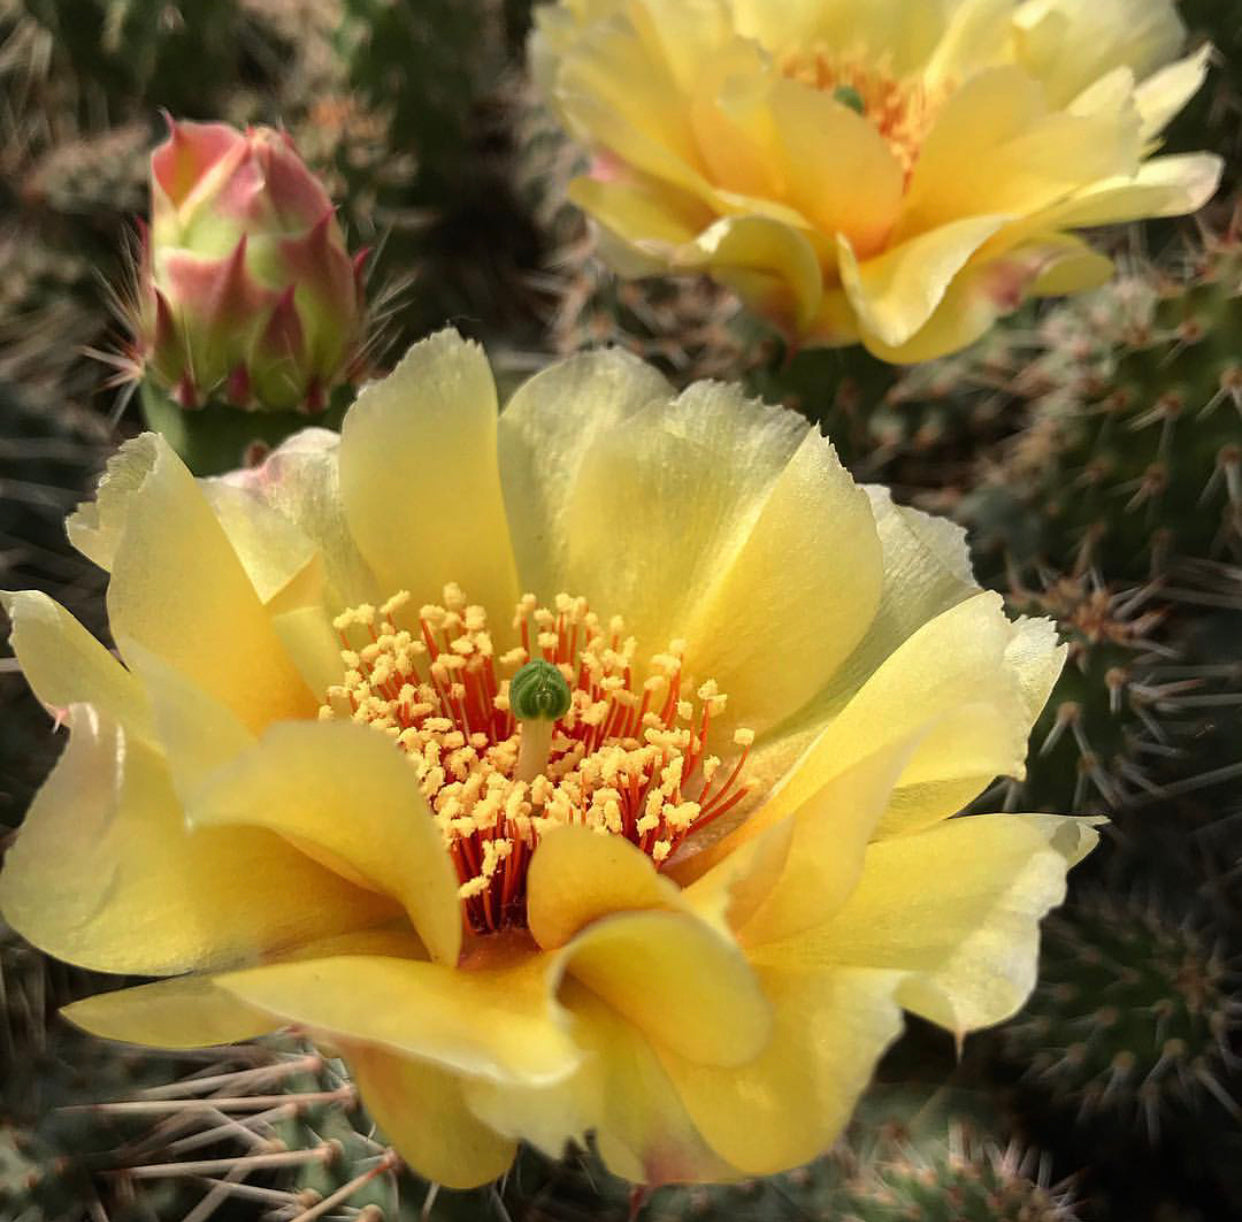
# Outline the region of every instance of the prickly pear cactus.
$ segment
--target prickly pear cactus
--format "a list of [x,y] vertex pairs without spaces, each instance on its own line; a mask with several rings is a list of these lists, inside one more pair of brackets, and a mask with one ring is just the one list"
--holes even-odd
[[[982,548],[1001,551],[1020,566],[1041,559],[1067,571],[1097,566],[1113,577],[1139,580],[1169,571],[1188,559],[1237,560],[1242,554],[1242,350],[1242,246],[1233,230],[1208,244],[1193,266],[1178,274],[1106,287],[1094,300],[1067,305],[1048,325],[1054,344],[1038,367],[1049,388],[1034,402],[1032,424],[1010,447],[1007,455],[963,505],[963,519],[974,529]],[[1067,331],[1086,337],[1065,348],[1054,339]],[[1016,522],[1029,528],[1024,538],[1014,532]]]
[[567,1222],[588,1217],[610,1222],[798,1222],[900,1222],[915,1218],[929,1222],[1070,1222],[1075,1216],[1065,1185],[1050,1185],[1046,1163],[1011,1139],[987,1097],[973,1092],[922,1087],[896,1089],[879,1085],[868,1094],[847,1134],[820,1158],[782,1175],[725,1185],[684,1185],[641,1191],[610,1175],[591,1151],[574,1150],[558,1163],[525,1150],[504,1186],[503,1204],[514,1222]]
[[1235,1060],[1236,1008],[1230,996],[1238,978],[1221,941],[1207,928],[1164,913],[1154,904],[1135,896],[1119,899],[1102,892],[1079,899],[1072,914],[1054,915],[1045,925],[1041,981],[1023,1013],[1002,1031],[1006,1049],[1032,1090],[1044,1094],[1083,1122],[1099,1115],[1137,1127],[1154,1143],[1167,1127],[1200,1108],[1205,1100],[1225,1101],[1235,1116],[1242,1112],[1222,1084],[1222,1077]]
[[1002,782],[1006,808],[1055,811],[1106,812],[1123,806],[1128,799],[1156,788],[1152,760],[1174,753],[1174,739],[1184,737],[1188,718],[1179,701],[1197,686],[1193,681],[1163,678],[1162,673],[1177,654],[1166,638],[1169,608],[1160,602],[1159,586],[1108,587],[1097,573],[1045,579],[1043,589],[1030,589],[1016,579],[1006,597],[1012,613],[1053,618],[1067,647],[1066,665],[1033,730],[1025,780]]

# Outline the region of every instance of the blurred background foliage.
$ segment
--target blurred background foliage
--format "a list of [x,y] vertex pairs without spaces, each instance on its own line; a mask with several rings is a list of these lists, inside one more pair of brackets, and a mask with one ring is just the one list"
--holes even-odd
[[[894,370],[856,351],[788,353],[728,292],[700,279],[621,283],[596,260],[592,233],[564,194],[583,157],[552,121],[525,76],[526,0],[0,0],[0,587],[45,589],[103,635],[102,574],[66,546],[61,519],[90,489],[109,451],[141,423],[97,356],[124,343],[114,308],[128,286],[150,150],[164,133],[161,109],[181,117],[283,125],[330,190],[353,247],[371,246],[369,295],[380,319],[379,365],[446,320],[487,344],[506,390],[551,359],[597,344],[619,344],[657,363],[675,382],[727,377],[822,424],[858,478],[891,484],[900,500],[952,516],[969,529],[979,574],[1019,613],[1053,616],[1070,646],[1070,663],[1033,737],[1027,779],[996,785],[978,807],[1107,814],[1106,845],[1075,876],[1069,904],[1047,926],[1040,986],[1024,1013],[1002,1029],[970,1038],[959,1060],[949,1038],[917,1023],[888,1058],[849,1135],[815,1164],[770,1181],[727,1188],[665,1189],[639,1202],[584,1149],[555,1164],[531,1153],[492,1191],[440,1194],[393,1167],[334,1065],[293,1040],[178,1059],[111,1047],[76,1034],[55,1018],[56,1007],[102,982],[56,966],[5,934],[0,954],[0,1218],[36,1222],[249,1218],[627,1219],[879,1219],[1204,1222],[1242,1216],[1242,1002],[1242,278],[1242,218],[1235,195],[1242,158],[1242,5],[1236,0],[1182,0],[1188,26],[1219,49],[1210,83],[1170,133],[1172,150],[1217,149],[1231,162],[1219,201],[1193,221],[1099,235],[1119,257],[1120,277],[1096,295],[1015,315],[969,352],[924,366]],[[0,674],[0,830],[15,827],[62,741],[7,658]],[[224,1101],[178,1112],[176,1103],[211,1095]],[[266,1111],[246,1100],[280,1096]]]

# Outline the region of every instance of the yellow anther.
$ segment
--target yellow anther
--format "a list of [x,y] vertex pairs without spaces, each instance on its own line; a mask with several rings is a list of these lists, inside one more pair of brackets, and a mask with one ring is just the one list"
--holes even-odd
[[[449,585],[441,605],[426,604],[401,627],[394,621],[409,611],[409,594],[398,593],[377,608],[368,604],[342,612],[334,621],[342,637],[343,682],[327,689],[320,719],[350,719],[379,731],[406,753],[457,869],[462,900],[471,927],[485,933],[521,917],[522,875],[543,834],[566,823],[628,838],[660,865],[706,819],[741,796],[733,774],[718,795],[707,790],[721,767],[719,757],[703,755],[713,716],[723,709],[725,698],[711,679],[697,686],[694,699],[680,689],[685,642],[676,641],[644,665],[619,616],[604,620],[582,599],[559,593],[551,610],[525,595],[517,606],[513,625],[524,643],[496,658],[484,608],[468,603],[460,587]],[[513,680],[535,665],[557,684],[560,697],[547,720],[517,720]],[[754,737],[741,734],[733,741],[747,747]]]

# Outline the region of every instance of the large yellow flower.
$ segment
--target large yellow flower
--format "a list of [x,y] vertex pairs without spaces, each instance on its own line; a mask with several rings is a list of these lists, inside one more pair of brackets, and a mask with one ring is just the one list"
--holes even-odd
[[[713,1179],[779,1171],[812,1157],[834,1138],[907,1008],[959,1033],[1012,1015],[1035,981],[1038,919],[1063,896],[1065,871],[1095,839],[1080,820],[1032,814],[950,818],[995,775],[1021,773],[1028,731],[1063,661],[1048,622],[1006,619],[998,597],[974,586],[958,530],[854,485],[826,441],[798,417],[705,383],[676,396],[652,369],[620,353],[585,354],[536,376],[498,417],[494,385],[482,351],[447,331],[415,347],[393,375],[362,393],[340,435],[305,431],[252,473],[196,482],[157,435],[127,443],[69,529],[76,546],[111,573],[107,608],[122,664],[44,594],[7,595],[15,648],[35,693],[69,721],[70,741],[10,851],[0,885],[4,917],[47,952],[94,969],[173,977],[75,1004],[70,1016],[102,1035],[161,1046],[245,1038],[295,1021],[342,1052],[379,1124],[414,1168],[450,1186],[475,1185],[501,1173],[522,1137],[552,1151],[593,1129],[612,1168],[633,1180]],[[514,720],[508,678],[533,654],[557,666],[574,691],[557,725]]]
[[573,183],[570,194],[600,224],[605,253],[623,275],[706,269],[800,340],[833,344],[861,342],[885,360],[920,361],[967,345],[1029,295],[1062,294],[1098,285],[1112,265],[1069,232],[1075,229],[1193,211],[1212,195],[1220,178],[1220,159],[1206,155],[1152,157],[1163,129],[1203,82],[1210,49],[1175,62],[1186,35],[1171,0],[566,0],[540,10],[531,52],[535,71],[570,129],[597,153],[593,173]]

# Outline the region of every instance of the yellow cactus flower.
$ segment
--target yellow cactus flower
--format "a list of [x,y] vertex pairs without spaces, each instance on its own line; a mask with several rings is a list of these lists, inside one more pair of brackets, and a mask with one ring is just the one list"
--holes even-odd
[[1162,131],[1203,82],[1211,48],[1178,60],[1186,35],[1172,0],[565,0],[540,9],[531,48],[534,71],[569,130],[595,152],[593,170],[572,184],[571,196],[598,223],[605,255],[624,276],[707,270],[801,343],[863,345],[894,363],[925,360],[966,346],[1027,297],[1068,293],[1099,285],[1113,268],[1071,231],[1194,211],[1215,193],[1221,160],[1208,154],[1156,157]]
[[34,802],[0,876],[0,908],[13,927],[47,952],[88,968],[169,978],[75,1003],[68,1016],[103,1037],[183,1047],[250,1037],[294,1022],[343,1054],[378,1125],[414,1169],[453,1188],[481,1184],[505,1171],[519,1139],[552,1151],[593,1131],[610,1166],[633,1181],[711,1180],[781,1171],[811,1158],[835,1138],[907,1008],[959,1034],[1012,1015],[1034,986],[1039,918],[1063,897],[1066,870],[1096,839],[1086,821],[1043,815],[953,816],[997,774],[1021,774],[1029,730],[1063,662],[1049,622],[1006,619],[999,597],[973,584],[960,531],[852,483],[826,440],[797,416],[709,383],[676,394],[649,366],[615,351],[579,356],[533,377],[498,416],[495,386],[483,351],[446,331],[416,346],[390,377],[363,390],[339,436],[308,429],[248,473],[196,481],[156,434],[126,443],[68,529],[77,547],[110,572],[107,606],[120,661],[43,593],[7,595],[15,651],[36,694],[70,725],[68,747]]

